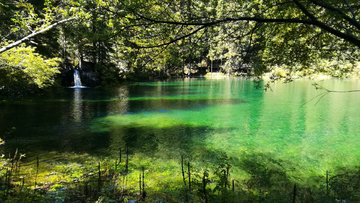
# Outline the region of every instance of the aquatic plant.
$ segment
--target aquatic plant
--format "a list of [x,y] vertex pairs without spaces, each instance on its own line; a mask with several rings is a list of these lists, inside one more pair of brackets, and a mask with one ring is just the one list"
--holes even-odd
[[15,152],[13,157],[6,156],[1,159],[0,178],[0,196],[3,202],[113,202],[130,202],[134,201],[141,202],[312,202],[319,201],[323,202],[354,201],[360,196],[358,180],[360,176],[359,170],[342,169],[336,172],[330,173],[323,177],[314,177],[316,184],[294,183],[281,166],[281,160],[273,160],[267,164],[260,160],[248,159],[242,160],[241,164],[250,176],[244,180],[231,174],[236,168],[230,164],[229,158],[225,153],[221,155],[221,162],[214,166],[204,168],[198,163],[191,161],[190,157],[180,155],[178,160],[170,160],[167,164],[162,164],[157,160],[145,159],[139,155],[131,154],[126,148],[121,150],[116,158],[105,158],[93,157],[86,155],[50,153],[44,160],[40,155],[34,160],[26,162],[20,165],[20,160],[24,155]]

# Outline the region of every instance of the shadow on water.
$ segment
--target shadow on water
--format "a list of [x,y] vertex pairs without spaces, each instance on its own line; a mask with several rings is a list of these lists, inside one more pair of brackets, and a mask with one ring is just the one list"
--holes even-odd
[[247,103],[243,100],[239,99],[198,99],[194,100],[184,99],[150,99],[148,100],[140,100],[130,101],[128,102],[129,108],[129,112],[133,112],[135,113],[140,112],[145,110],[148,111],[148,110],[153,111],[161,111],[166,110],[164,111],[175,110],[195,110],[217,105],[233,105],[243,103]]
[[[219,98],[209,99],[204,99],[176,98],[172,99],[156,98],[135,98],[135,100],[128,100],[128,92],[125,87],[117,92],[120,98],[113,100],[108,95],[96,90],[86,89],[70,90],[66,92],[68,96],[63,96],[58,100],[55,99],[34,101],[23,101],[8,103],[4,102],[0,104],[0,118],[2,121],[0,128],[0,132],[3,133],[0,137],[6,140],[5,151],[14,151],[18,148],[29,155],[35,156],[43,151],[67,151],[93,153],[101,153],[105,154],[106,149],[112,144],[114,137],[123,137],[128,144],[138,142],[135,140],[150,140],[143,145],[150,152],[157,148],[150,144],[160,136],[164,140],[166,136],[184,143],[191,142],[186,140],[190,135],[199,139],[208,132],[214,130],[205,126],[198,126],[196,127],[183,125],[173,126],[170,128],[164,128],[160,130],[146,127],[132,126],[122,127],[117,134],[106,132],[92,132],[92,123],[94,119],[103,118],[108,116],[110,110],[113,115],[145,113],[146,114],[171,114],[173,110],[180,110],[197,111],[209,107],[220,105],[234,105],[246,102],[240,99],[223,99]],[[6,134],[9,128],[15,128],[14,132],[8,135]],[[142,146],[134,146],[134,148],[145,148]],[[119,147],[113,144],[114,148]]]
[[[227,128],[221,129],[215,129],[205,126],[176,125],[170,127],[156,128],[134,125],[126,125],[124,126],[118,125],[110,131],[95,132],[83,134],[75,131],[59,137],[54,136],[50,136],[40,139],[40,137],[9,140],[6,145],[7,151],[11,151],[15,146],[25,151],[30,148],[34,148],[26,152],[31,156],[36,156],[36,153],[44,153],[53,151],[64,152],[86,153],[95,156],[117,156],[118,152],[120,148],[124,149],[128,146],[130,154],[141,153],[148,157],[158,157],[168,159],[177,159],[181,153],[190,156],[200,153],[208,154],[212,152],[202,152],[203,148],[198,148],[207,138],[208,134],[215,132],[227,131],[232,129]],[[13,138],[15,138],[15,133]]]
[[202,140],[206,139],[206,135],[215,129],[203,126],[176,125],[176,126],[161,128],[135,127],[129,126],[119,126],[115,131],[116,135],[112,136],[111,150],[115,153],[119,147],[123,147],[128,146],[131,151],[135,153],[142,153],[149,157],[174,158],[178,158],[179,154],[190,154],[194,153],[195,148],[199,143]]

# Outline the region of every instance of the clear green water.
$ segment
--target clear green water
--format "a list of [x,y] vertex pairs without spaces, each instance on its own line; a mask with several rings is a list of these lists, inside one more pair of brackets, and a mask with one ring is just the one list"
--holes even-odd
[[[255,89],[252,81],[240,79],[223,80],[187,79],[169,82],[158,82],[138,83],[122,87],[112,92],[106,92],[96,89],[67,89],[64,94],[49,98],[4,102],[0,102],[0,137],[5,139],[4,151],[13,151],[17,148],[29,158],[52,151],[61,152],[87,153],[94,156],[117,156],[119,148],[129,147],[130,153],[140,155],[144,158],[156,158],[164,161],[179,160],[181,154],[200,166],[208,167],[215,166],[228,157],[233,171],[239,174],[249,173],[250,169],[244,167],[244,160],[250,160],[265,166],[272,163],[279,164],[294,181],[308,181],[311,177],[325,175],[325,171],[335,171],[341,168],[354,168],[360,165],[360,115],[358,111],[360,104],[360,93],[331,93],[320,99],[310,100],[323,92],[314,88],[309,80],[300,80],[287,84],[277,83],[271,91],[265,92],[260,89]],[[355,80],[327,80],[318,82],[331,90],[345,90],[360,89],[360,82]],[[9,133],[12,127],[17,129]]]

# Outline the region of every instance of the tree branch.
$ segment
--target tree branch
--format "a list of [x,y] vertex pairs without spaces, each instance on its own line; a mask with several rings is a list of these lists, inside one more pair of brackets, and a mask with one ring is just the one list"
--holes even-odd
[[[298,7],[305,15],[311,19],[311,23],[308,23],[314,25],[332,34],[349,42],[355,45],[360,48],[360,40],[349,34],[344,33],[333,28],[320,21],[313,15],[297,0],[293,0],[294,2]],[[314,0],[310,0],[312,1]]]
[[314,86],[316,90],[322,90],[326,91],[312,98],[300,106],[299,108],[301,108],[305,105],[312,101],[313,100],[317,98],[319,98],[315,104],[315,107],[323,97],[330,93],[345,93],[360,92],[360,90],[354,90],[340,91],[330,90],[315,82],[312,85]]
[[179,41],[188,37],[194,34],[203,29],[209,27],[207,26],[201,26],[201,27],[192,32],[190,32],[190,33],[177,38],[169,41],[169,42],[157,45],[149,46],[137,46],[137,48],[156,48],[164,46],[167,46],[175,42]]
[[152,48],[157,47],[164,46],[170,43],[172,43],[187,37],[206,27],[208,27],[223,23],[233,22],[240,21],[251,21],[267,23],[299,23],[309,25],[313,25],[318,27],[330,33],[351,43],[360,48],[360,40],[349,34],[344,33],[333,28],[320,21],[313,15],[297,0],[293,0],[294,2],[304,14],[310,18],[310,20],[305,20],[294,18],[295,19],[289,18],[277,19],[269,18],[249,17],[227,18],[222,19],[209,22],[186,22],[157,20],[146,17],[139,14],[138,16],[145,20],[158,24],[182,25],[189,26],[202,26],[201,29],[195,30],[197,31],[186,35],[170,41],[170,42],[159,45],[146,47],[140,47],[143,48]]
[[15,42],[1,48],[0,49],[0,54],[4,52],[17,46],[18,46],[26,41],[30,40],[30,38],[31,38],[47,31],[60,24],[73,20],[77,18],[77,16],[76,16],[56,22],[38,31],[34,32],[19,40]]
[[356,92],[360,92],[360,90],[348,90],[342,91],[330,90],[324,87],[317,83],[313,83],[313,87],[314,86],[316,90],[323,90],[329,93],[333,92],[334,93],[347,93]]
[[341,9],[336,8],[325,2],[315,0],[311,0],[312,3],[321,7],[329,10],[335,12],[339,13],[342,17],[352,25],[356,27],[358,29],[360,29],[360,25],[359,22],[356,21],[355,15],[351,7],[346,0],[345,1],[351,12],[353,16],[353,18],[351,18],[340,10]]
[[212,26],[218,24],[230,22],[241,21],[253,21],[257,22],[274,23],[298,23],[311,25],[314,24],[312,21],[307,20],[295,19],[297,18],[291,19],[292,18],[286,19],[273,19],[269,18],[249,17],[228,18],[225,18],[208,22],[187,22],[171,21],[157,20],[146,17],[139,14],[138,14],[142,19],[153,22],[159,24],[169,24],[176,25],[197,26]]
[[347,5],[353,17],[352,19],[356,21],[356,16],[352,8],[348,2],[349,1],[345,0],[345,2]]
[[231,18],[227,18],[215,21],[209,22],[190,22],[168,21],[156,20],[149,18],[148,18],[139,14],[137,14],[139,17],[147,21],[149,21],[155,24],[168,24],[172,25],[191,26],[201,26],[201,27],[190,33],[169,41],[165,43],[157,45],[149,46],[137,46],[137,48],[155,48],[159,47],[166,46],[175,42],[186,38],[192,35],[205,28],[219,24],[224,23],[238,21],[252,21],[259,22],[280,23],[295,23],[312,24],[312,22],[298,19],[266,19],[254,17],[247,17]]

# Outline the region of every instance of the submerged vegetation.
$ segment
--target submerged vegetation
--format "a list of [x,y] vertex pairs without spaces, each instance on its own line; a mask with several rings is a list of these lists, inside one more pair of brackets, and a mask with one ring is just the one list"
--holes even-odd
[[63,154],[52,152],[30,161],[23,162],[26,156],[15,152],[14,156],[2,158],[0,172],[0,195],[3,202],[285,202],[324,202],[357,201],[360,194],[358,180],[360,173],[357,169],[340,169],[336,171],[327,171],[322,176],[314,177],[311,183],[305,184],[294,181],[284,169],[282,165],[287,164],[279,160],[275,160],[264,154],[253,154],[251,158],[237,160],[243,171],[242,175],[229,163],[229,157],[225,154],[218,154],[220,159],[218,165],[206,166],[191,161],[190,157],[180,155],[178,160],[160,160],[146,158],[140,155],[130,154],[127,148],[119,150],[118,158],[100,158],[92,157],[87,154],[80,155],[71,153]]

